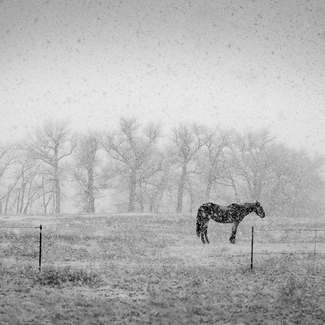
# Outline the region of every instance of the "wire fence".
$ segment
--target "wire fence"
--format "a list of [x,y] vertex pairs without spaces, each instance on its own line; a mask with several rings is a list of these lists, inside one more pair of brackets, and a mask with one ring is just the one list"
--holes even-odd
[[[319,237],[320,232],[325,234],[325,229],[314,229],[292,228],[279,228],[263,230],[264,229],[255,229],[252,226],[251,235],[251,263],[250,268],[253,269],[254,265],[254,256],[259,255],[291,255],[295,254],[304,255],[313,255],[314,265],[316,262],[316,255],[324,255],[325,252],[318,252],[317,247],[321,244],[325,244],[325,236]],[[272,251],[268,250],[258,251],[255,249],[266,243],[275,245],[278,244],[282,244],[281,249],[282,251]],[[306,232],[309,234],[304,236],[305,240],[301,240],[301,236],[296,235],[301,232]],[[306,244],[302,249],[306,249],[306,246],[311,245],[311,247],[307,247],[307,251],[299,249],[299,244],[301,247],[301,244]],[[293,246],[287,246],[285,252],[283,249],[283,244],[296,244]],[[258,240],[256,240],[257,234],[263,234],[264,236]],[[292,234],[295,235],[290,237],[297,237],[295,238],[299,240],[293,240],[294,238],[289,239],[291,233]]]
[[[282,255],[308,255],[313,257],[314,263],[316,262],[316,256],[325,255],[325,229],[282,228],[268,229],[257,229],[252,226],[250,240],[243,240],[244,245],[242,248],[239,243],[235,249],[222,254],[214,254],[215,257],[246,257],[250,256],[250,269],[253,270],[254,266],[254,262],[257,256]],[[40,272],[42,267],[42,244],[43,238],[42,229],[42,225],[36,227],[30,226],[22,226],[14,225],[12,226],[4,226],[0,227],[0,240],[1,238],[1,229],[39,229],[39,235],[35,234],[31,235],[26,235],[27,240],[20,242],[21,246],[16,245],[16,249],[7,250],[7,253],[2,252],[7,248],[4,243],[1,247],[2,253],[6,256],[18,255],[19,254],[27,256],[28,254],[22,252],[25,250],[34,250],[33,253],[28,253],[36,259],[38,255],[38,267]],[[57,238],[52,234],[48,234],[45,239],[47,242],[48,250],[52,248],[55,243]],[[33,237],[36,243],[38,243],[38,253],[36,255],[35,246],[32,248],[28,241]],[[77,240],[75,237],[70,237],[71,234],[62,232],[61,236],[67,236],[71,242]],[[7,233],[4,242],[11,242],[19,241],[14,237],[9,238]],[[95,245],[93,253],[96,257],[99,252],[95,250],[101,247]],[[64,260],[71,259],[72,255],[64,256]],[[81,233],[78,234],[81,239],[85,239]],[[324,244],[322,249],[319,249],[321,244]],[[81,255],[75,258],[80,259]],[[70,253],[74,253],[73,248]],[[59,257],[63,258],[62,253]],[[303,239],[301,234],[304,233]],[[233,248],[236,246],[228,246]],[[236,250],[240,247],[240,251]],[[70,228],[66,226],[63,228]],[[51,250],[53,254],[55,252]]]

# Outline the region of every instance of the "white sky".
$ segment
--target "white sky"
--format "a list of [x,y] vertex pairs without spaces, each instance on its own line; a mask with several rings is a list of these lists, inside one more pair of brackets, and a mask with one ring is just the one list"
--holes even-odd
[[163,121],[167,126],[179,122],[195,121],[207,125],[219,125],[244,130],[267,126],[282,141],[291,145],[325,153],[325,0],[213,0],[209,1],[199,0],[123,0],[119,1],[61,0],[2,0],[0,7],[0,141],[18,139],[49,118],[70,118],[73,129],[84,130],[91,128],[114,127],[120,115],[131,114],[145,120]]

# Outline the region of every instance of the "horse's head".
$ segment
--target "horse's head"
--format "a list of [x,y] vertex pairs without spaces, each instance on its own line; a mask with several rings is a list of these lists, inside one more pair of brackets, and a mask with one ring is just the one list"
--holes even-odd
[[256,200],[255,207],[255,213],[262,218],[266,217],[265,216],[265,212],[263,208],[259,202],[257,201]]

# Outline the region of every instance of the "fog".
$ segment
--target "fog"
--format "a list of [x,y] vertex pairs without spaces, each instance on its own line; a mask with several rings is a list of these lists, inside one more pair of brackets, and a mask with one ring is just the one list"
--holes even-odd
[[94,130],[76,133],[66,120],[49,120],[26,136],[24,141],[0,146],[0,211],[6,214],[25,214],[74,212],[92,213],[96,212],[187,213],[193,214],[201,203],[212,201],[224,204],[261,201],[268,215],[294,217],[310,216],[319,217],[324,211],[323,197],[325,186],[324,173],[325,157],[302,150],[292,149],[274,137],[267,128],[257,131],[238,132],[234,129],[210,128],[206,125],[195,123],[182,123],[171,130],[165,131],[161,124],[150,123],[144,124],[135,118],[120,117],[117,126],[107,131]]
[[[145,124],[150,121],[163,124],[167,137],[180,122],[189,127],[194,122],[207,127],[231,131],[234,136],[267,129],[277,144],[285,146],[291,153],[307,151],[310,157],[325,153],[324,139],[325,65],[324,2],[320,0],[311,2],[302,0],[282,1],[172,1],[33,1],[5,0],[0,2],[0,71],[1,75],[0,100],[0,143],[3,149],[8,143],[20,143],[48,121],[67,120],[72,131],[85,134],[90,128],[105,133],[118,129],[120,117],[133,117]],[[2,196],[8,191],[8,184],[2,183]],[[312,195],[318,198],[320,192]]]

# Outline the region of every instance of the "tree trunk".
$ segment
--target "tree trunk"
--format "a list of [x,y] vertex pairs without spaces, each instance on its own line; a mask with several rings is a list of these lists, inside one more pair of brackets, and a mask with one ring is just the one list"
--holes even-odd
[[190,200],[190,207],[189,212],[192,213],[193,211],[195,200],[195,196],[191,187],[189,188]]
[[152,196],[150,197],[149,204],[149,211],[150,213],[154,212],[156,199],[158,194],[158,185],[157,187],[153,192]]
[[231,184],[233,185],[231,185],[234,190],[235,194],[235,199],[238,204],[239,201],[239,196],[238,194],[236,185],[234,180],[232,176],[230,176]]
[[42,196],[44,211],[45,214],[47,214],[47,207],[48,201],[46,204],[45,194],[45,190],[44,177],[42,177]]
[[246,175],[245,178],[248,188],[248,192],[251,199],[254,197],[254,193],[253,186],[252,186],[250,178]]
[[210,177],[208,180],[208,182],[205,193],[205,198],[206,202],[208,202],[210,198],[211,189],[212,187],[212,182]]
[[60,213],[60,189],[59,174],[59,170],[58,163],[57,160],[54,166],[54,182],[55,200],[55,213],[58,214]]
[[262,181],[261,177],[259,177],[257,176],[259,175],[255,176],[253,184],[254,184],[254,197],[252,199],[256,200],[260,200],[262,193],[263,186],[262,185]]
[[53,194],[52,192],[50,196],[49,194],[49,197],[46,203],[45,197],[45,193],[44,196],[43,202],[44,206],[44,213],[47,214],[47,207],[50,202],[51,198],[52,200]]
[[155,209],[154,207],[154,212],[157,213],[159,212],[160,205],[162,201],[163,196],[165,191],[165,185],[167,180],[165,179],[160,188],[160,190],[158,194],[158,199],[156,200]]
[[[31,212],[31,206],[33,201],[32,200],[32,188],[33,178],[32,178],[29,183],[29,185],[27,197],[27,201],[24,209],[23,214],[27,214],[28,212],[28,206],[30,209]],[[25,193],[26,185],[28,184],[25,184],[24,191]],[[21,207],[22,209],[23,205],[23,203]]]
[[31,210],[31,205],[27,203],[22,213],[22,214],[26,215],[28,212],[28,207],[30,207],[30,212]]
[[19,215],[20,211],[20,198],[21,190],[20,188],[18,192],[17,203],[16,214]]
[[6,197],[5,208],[5,213],[6,215],[8,211],[8,207],[9,199],[11,195],[11,193],[13,189],[13,187],[11,187],[8,192]]
[[21,192],[21,196],[20,209],[19,214],[22,214],[23,212],[24,200],[26,187],[26,183],[25,181],[22,185]]
[[87,187],[86,192],[87,190],[86,206],[86,212],[90,213],[94,213],[95,211],[94,186],[94,179],[93,168],[91,168],[87,170],[88,176],[88,180]]
[[182,170],[179,185],[178,190],[177,201],[176,212],[178,213],[182,212],[183,203],[184,189],[187,170],[185,162],[182,167]]
[[128,208],[128,212],[134,212],[135,208],[135,201],[136,183],[136,175],[135,171],[131,171],[130,179],[129,198]]
[[52,209],[51,214],[54,214],[55,213],[56,203],[56,195],[55,190],[55,186],[53,183],[52,196]]

